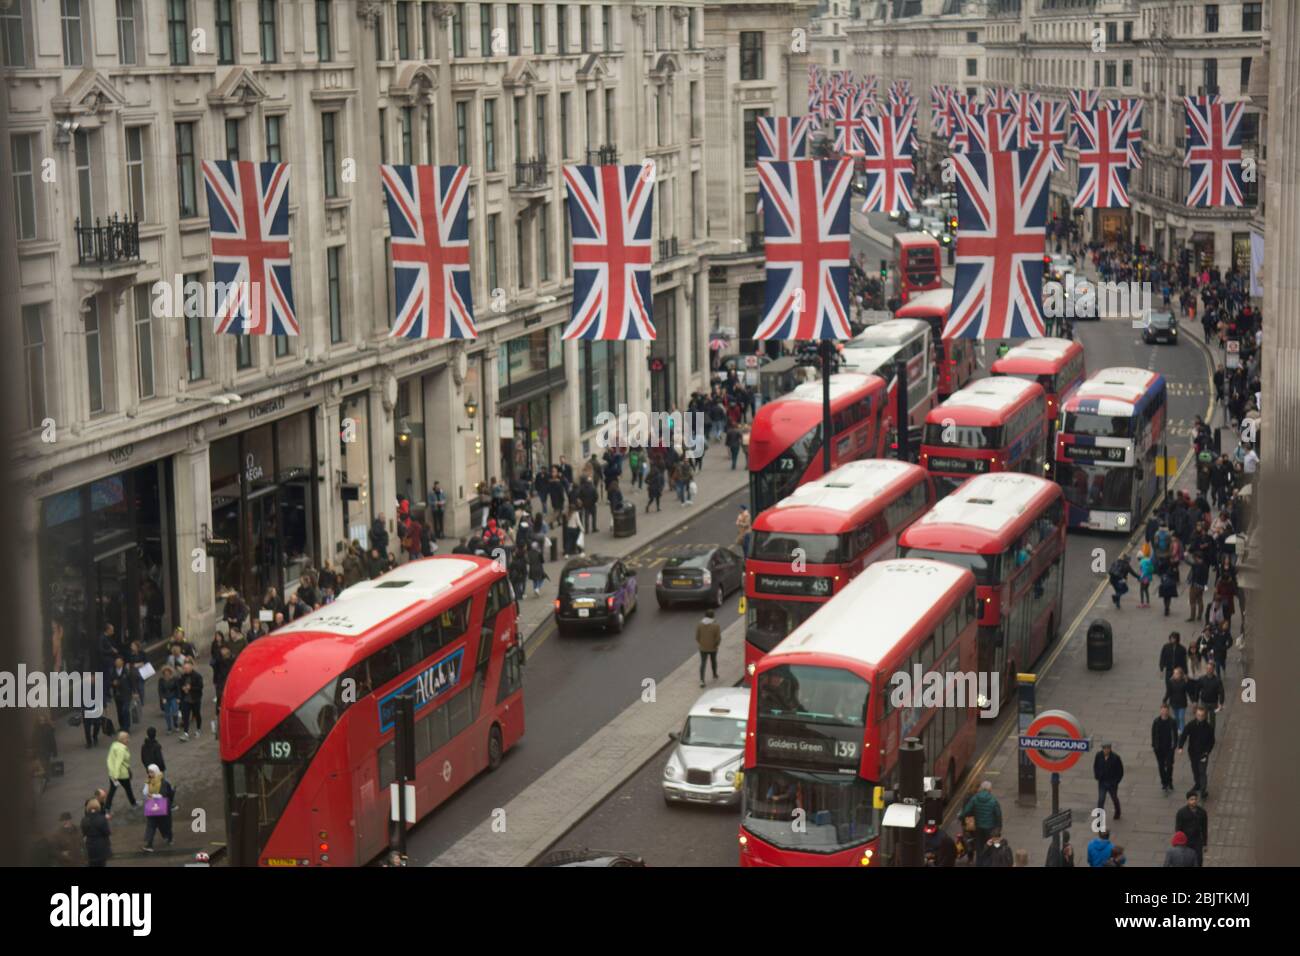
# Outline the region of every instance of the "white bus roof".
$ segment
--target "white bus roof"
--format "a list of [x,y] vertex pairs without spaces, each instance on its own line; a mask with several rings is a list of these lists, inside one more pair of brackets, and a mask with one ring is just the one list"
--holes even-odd
[[866,501],[883,493],[890,485],[906,475],[917,471],[919,466],[894,459],[863,459],[843,464],[815,481],[799,486],[773,507],[779,508],[810,507],[849,512],[860,506]]
[[929,335],[931,330],[930,323],[923,319],[895,318],[869,327],[853,339],[847,347],[865,347],[890,345],[899,346],[919,335]]
[[1013,377],[988,377],[972,383],[952,394],[940,405],[930,411],[932,416],[945,407],[968,407],[985,409],[991,411],[999,411],[1012,405],[1023,397],[1027,391],[1040,388],[1036,383]]
[[953,289],[948,287],[926,291],[910,297],[908,301],[899,311],[915,308],[932,308],[946,311],[951,308]]
[[1061,358],[1067,355],[1075,345],[1072,341],[1060,338],[1045,337],[1031,340],[1010,349],[1002,358]]
[[[850,372],[833,374],[830,383],[831,402],[851,392],[865,387],[869,381],[870,375]],[[819,380],[805,383],[798,386],[787,395],[777,401],[792,400],[821,403],[823,383]]]
[[1081,388],[1093,387],[1099,389],[1107,387],[1119,387],[1135,389],[1141,394],[1150,388],[1159,373],[1150,370],[1133,367],[1117,367],[1101,369],[1095,372],[1082,384]]
[[[895,346],[855,347],[850,343],[841,354],[841,367],[849,371],[865,373],[876,373],[893,360],[900,350]],[[892,368],[880,377],[889,378],[894,374]]]
[[298,632],[315,632],[345,636],[360,636],[388,619],[420,603],[432,601],[452,587],[457,581],[482,567],[479,563],[455,557],[440,557],[409,562],[375,579],[355,584],[341,592],[334,602],[275,630],[274,636]]
[[795,663],[800,655],[811,653],[836,655],[874,667],[926,613],[939,595],[945,594],[972,573],[958,566],[928,559],[894,559],[874,563],[866,568],[843,589],[787,637],[766,658],[786,658]]
[[919,519],[918,525],[967,525],[992,532],[1000,531],[1022,514],[1036,496],[1046,488],[1052,487],[1053,482],[1031,475],[1008,472],[986,474],[971,478],[952,493],[935,504],[933,508]]

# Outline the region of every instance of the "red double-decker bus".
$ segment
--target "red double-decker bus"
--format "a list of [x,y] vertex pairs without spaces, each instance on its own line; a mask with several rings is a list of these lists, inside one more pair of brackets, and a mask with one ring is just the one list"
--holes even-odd
[[[1084,348],[1076,341],[1049,337],[1029,340],[1011,349],[991,366],[990,371],[993,376],[1009,376],[1036,382],[1043,387],[1046,396],[1047,438],[1049,449],[1054,449],[1058,413],[1064,401],[1084,380],[1086,375]],[[1054,455],[1048,453],[1045,472],[1050,476],[1053,469]]]
[[1046,451],[1045,395],[1041,386],[1015,378],[999,377],[978,380],[951,396],[927,415],[922,445],[920,463],[934,475],[937,495],[943,497],[972,475],[1008,471],[1043,476]]
[[[797,486],[824,474],[822,450],[823,384],[820,380],[802,384],[786,395],[762,406],[753,419],[748,454],[751,514],[756,515],[780,501]],[[876,375],[841,373],[831,376],[832,450],[831,469],[850,461],[882,455],[894,417],[887,400],[885,381]]]
[[902,304],[906,304],[917,293],[940,288],[942,284],[940,245],[935,237],[925,232],[902,232],[893,235],[893,265],[895,280],[894,286],[896,294]]
[[976,367],[975,351],[971,340],[962,338],[943,340],[942,335],[951,305],[952,288],[940,288],[915,295],[894,313],[895,319],[922,319],[930,323],[934,348],[934,362],[937,373],[937,398],[942,401],[966,385],[973,377]]
[[848,463],[803,486],[753,520],[750,549],[745,562],[746,628],[745,679],[753,675],[755,663],[872,562],[893,556],[899,533],[924,513],[934,502],[934,489],[926,472],[920,466],[892,459],[867,459]]
[[979,605],[979,671],[999,675],[1002,699],[1010,695],[1017,673],[1031,668],[1056,637],[1061,623],[1067,522],[1063,491],[1055,482],[1027,474],[983,474],[967,481],[899,536],[899,557],[939,559],[968,569],[974,574]]
[[220,742],[231,862],[235,865],[296,866],[347,866],[365,864],[389,846],[390,785],[396,781],[395,707],[399,694],[415,698],[416,818],[426,815],[484,769],[494,768],[524,733],[522,674],[524,657],[517,630],[517,610],[505,571],[484,557],[448,556],[413,561],[370,581],[350,586],[332,603],[249,645],[238,657],[226,683],[220,709]]
[[870,326],[847,343],[841,352],[841,367],[850,370],[879,375],[889,383],[888,402],[897,409],[897,383],[895,379],[895,363],[901,360],[906,364],[909,414],[909,428],[922,425],[925,414],[938,402],[931,327],[927,322],[917,319],[891,319]]
[[[879,851],[881,812],[873,808],[875,787],[897,785],[899,744],[907,737],[918,736],[924,745],[928,773],[943,781],[943,793],[951,797],[975,750],[977,715],[974,687],[977,617],[973,574],[951,564],[928,560],[885,560],[872,565],[758,663],[751,696],[743,765],[740,863],[746,866],[869,866]],[[942,706],[921,706],[910,693],[899,699],[899,675],[915,676],[935,672],[954,693]]]

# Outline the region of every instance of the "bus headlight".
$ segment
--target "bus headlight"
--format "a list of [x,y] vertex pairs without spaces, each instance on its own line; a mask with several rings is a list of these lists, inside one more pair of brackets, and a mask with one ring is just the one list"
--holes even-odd
[[1117,527],[1122,528],[1128,526],[1128,520],[1127,516],[1123,515],[1119,515],[1116,520]]
[[756,668],[755,664],[749,663],[746,668],[747,674],[751,677],[755,674]]

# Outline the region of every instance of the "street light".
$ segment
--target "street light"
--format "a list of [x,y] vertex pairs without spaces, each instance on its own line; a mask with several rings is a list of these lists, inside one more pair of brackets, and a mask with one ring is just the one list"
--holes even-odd
[[464,409],[466,416],[470,421],[470,425],[457,427],[458,432],[474,431],[473,422],[476,417],[478,408],[477,403],[470,399],[465,402]]

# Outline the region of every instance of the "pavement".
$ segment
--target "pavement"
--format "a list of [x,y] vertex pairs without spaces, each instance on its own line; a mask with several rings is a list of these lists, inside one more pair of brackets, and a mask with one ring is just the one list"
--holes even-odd
[[[1187,620],[1186,574],[1167,618],[1158,598],[1150,609],[1138,609],[1136,585],[1125,598],[1122,610],[1114,608],[1104,571],[1113,557],[1108,548],[1095,594],[1056,648],[1040,666],[1035,710],[1062,709],[1076,717],[1096,746],[1109,741],[1124,763],[1125,773],[1119,791],[1122,816],[1116,821],[1108,799],[1105,818],[1113,842],[1124,847],[1129,866],[1161,866],[1175,828],[1174,818],[1194,780],[1186,753],[1175,760],[1173,794],[1163,794],[1150,741],[1150,726],[1158,711],[1165,686],[1156,662],[1171,630],[1180,630],[1185,646],[1200,628]],[[1241,700],[1240,681],[1252,671],[1249,638],[1228,653],[1228,699],[1216,722],[1216,743],[1209,765],[1209,799],[1202,804],[1207,810],[1211,838],[1204,866],[1251,866],[1255,864],[1252,802],[1257,758],[1255,705]],[[999,743],[971,770],[961,801],[984,780],[990,780],[1003,811],[1003,833],[1012,848],[1028,848],[1032,867],[1042,865],[1050,842],[1042,837],[1041,820],[1051,814],[1050,774],[1037,770],[1035,804],[1018,803],[1018,751],[1015,713],[1009,711],[998,727]],[[1076,866],[1084,863],[1097,793],[1090,752],[1062,776],[1059,807],[1072,809]],[[1085,658],[1087,625],[1098,619],[1110,623],[1114,635],[1113,666],[1107,671],[1088,671]],[[1177,490],[1193,489],[1195,472],[1188,454],[1170,487]],[[1202,347],[1199,325],[1182,321],[1184,337]],[[1209,425],[1224,425],[1220,405]],[[1140,533],[1127,543],[1131,554],[1141,541]]]
[[[138,804],[145,774],[139,754],[146,727],[155,726],[164,752],[165,775],[177,790],[173,847],[166,847],[161,837],[155,839],[155,853],[142,852],[145,821],[140,809],[131,807],[123,792],[115,794],[112,818],[113,866],[162,866],[189,863],[196,852],[206,851],[217,861],[225,842],[226,828],[222,773],[216,736],[212,731],[216,708],[212,700],[205,701],[203,734],[184,743],[176,736],[166,734],[153,678],[147,683],[141,724],[131,726],[132,782]],[[698,493],[692,506],[680,505],[673,490],[666,489],[660,511],[645,512],[646,492],[625,482],[624,497],[638,509],[636,534],[623,538],[614,538],[608,508],[602,497],[599,509],[600,531],[586,535],[586,552],[622,558],[667,535],[747,486],[748,474],[743,453],[733,472],[726,449],[720,443],[711,446],[696,477]],[[60,717],[56,722],[57,759],[63,762],[63,776],[52,777],[42,793],[40,780],[33,781],[37,795],[32,830],[51,834],[58,826],[59,813],[67,810],[79,824],[84,803],[98,786],[107,787],[107,753],[110,740],[101,733],[97,746],[86,747],[82,727]],[[526,597],[520,604],[520,628],[530,660],[554,630],[551,615],[564,557],[545,565],[552,579],[545,583],[540,598]],[[694,696],[679,708],[675,689],[679,682],[672,680],[660,683],[660,712],[678,714],[672,720],[677,723]],[[200,669],[211,688],[208,646],[199,646]],[[740,654],[740,638],[732,638],[719,656],[720,668],[729,653]],[[621,724],[601,738],[603,747],[616,747]],[[654,730],[656,747],[661,746],[667,731]],[[526,833],[524,821],[512,822],[514,833]],[[740,673],[741,665],[737,657],[726,673]],[[443,538],[441,551],[447,553],[455,541]]]

